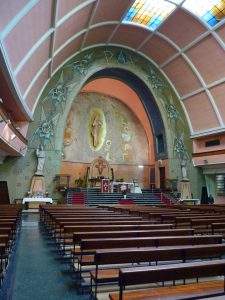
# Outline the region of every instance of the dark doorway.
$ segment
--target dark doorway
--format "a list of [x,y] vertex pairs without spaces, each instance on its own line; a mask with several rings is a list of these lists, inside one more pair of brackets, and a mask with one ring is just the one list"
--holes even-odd
[[0,181],[0,200],[1,204],[10,204],[10,202],[8,190],[7,181]]
[[165,188],[165,167],[159,167],[160,182],[160,189],[164,190]]
[[150,187],[151,189],[155,189],[155,167],[150,167]]

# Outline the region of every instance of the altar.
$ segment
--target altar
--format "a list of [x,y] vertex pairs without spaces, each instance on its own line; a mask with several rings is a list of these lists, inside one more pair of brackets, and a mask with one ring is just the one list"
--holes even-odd
[[52,205],[53,201],[52,198],[46,197],[25,197],[24,199],[23,197],[22,204],[35,202],[36,204],[37,202],[44,203],[51,203]]
[[179,199],[179,203],[189,205],[199,205],[200,203],[200,199],[195,199],[189,198],[191,199]]

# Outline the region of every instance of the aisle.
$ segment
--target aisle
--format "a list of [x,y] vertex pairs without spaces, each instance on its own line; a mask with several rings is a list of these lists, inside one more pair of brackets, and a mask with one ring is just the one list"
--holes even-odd
[[24,214],[22,228],[18,248],[16,263],[15,281],[13,287],[12,300],[73,300],[85,300],[89,297],[77,295],[74,285],[66,265],[60,261],[54,247],[52,246],[50,241],[41,234],[38,224],[39,214]]

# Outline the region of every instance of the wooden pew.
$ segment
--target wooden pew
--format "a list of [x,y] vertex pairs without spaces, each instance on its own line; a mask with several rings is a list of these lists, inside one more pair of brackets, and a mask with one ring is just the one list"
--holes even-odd
[[83,232],[90,231],[92,232],[99,231],[100,228],[102,230],[100,231],[110,231],[129,230],[151,230],[168,229],[172,228],[173,225],[171,224],[149,224],[145,225],[141,224],[131,225],[126,225],[120,224],[122,225],[105,225],[102,227],[101,228],[99,226],[95,225],[83,225],[65,226],[64,224],[63,229],[64,233]]
[[49,229],[52,233],[53,237],[58,228],[58,233],[64,226],[83,225],[96,225],[100,226],[109,225],[134,225],[143,224],[147,224],[151,223],[148,221],[144,221],[140,219],[135,219],[133,220],[128,217],[127,219],[125,218],[126,219],[123,218],[118,220],[118,218],[115,219],[111,218],[103,218],[99,219],[91,218],[80,219],[72,218],[61,218],[54,221],[49,228]]
[[127,217],[125,218],[101,217],[103,218],[96,217],[92,216],[94,217],[80,218],[69,218],[65,217],[63,218],[61,217],[54,220],[49,227],[49,229],[52,233],[54,237],[55,232],[60,232],[60,229],[64,227],[62,226],[81,225],[97,225],[126,224],[147,224],[150,222],[141,220],[141,218],[131,218]]
[[59,235],[61,236],[64,229],[64,228],[68,228],[70,226],[93,226],[104,227],[110,225],[119,225],[117,226],[128,225],[136,226],[143,225],[147,225],[152,224],[148,221],[138,220],[121,219],[123,220],[111,219],[107,220],[109,219],[104,219],[97,220],[91,219],[85,219],[82,221],[74,219],[68,220],[69,219],[65,219],[57,220],[57,221],[52,228],[52,233],[54,237],[55,232],[58,230]]
[[[73,250],[71,251],[72,257],[72,262],[73,268],[76,261],[80,243],[81,243],[82,239],[104,238],[115,238],[142,237],[142,236],[146,237],[157,236],[157,237],[165,235],[165,231],[167,235],[167,236],[184,235],[193,235],[194,231],[190,229],[181,229],[177,230],[172,229],[168,230],[161,230],[139,231],[119,231],[115,232],[111,231],[105,232],[88,232],[74,233],[73,236]],[[93,263],[94,261],[94,255],[82,255],[83,256],[80,260],[78,256],[78,264],[80,265],[80,269],[81,269],[83,265],[89,265]]]
[[118,225],[122,224],[127,225],[146,224],[150,224],[150,222],[148,221],[144,221],[140,219],[124,218],[119,219],[117,218],[97,218],[91,217],[93,218],[82,218],[84,219],[78,218],[62,218],[56,219],[54,226],[54,230],[55,229],[58,227],[69,226],[74,224],[75,225],[114,225]]
[[161,223],[168,222],[172,223],[171,222],[176,224],[176,228],[181,222],[181,224],[184,223],[188,225],[190,225],[190,219],[193,218],[202,218],[216,216],[218,217],[220,215],[210,214],[205,214],[197,212],[180,212],[178,213],[170,213],[162,214],[161,217]]
[[215,223],[221,222],[223,221],[225,217],[223,219],[223,217],[221,218],[209,218],[195,219],[191,219],[191,228],[195,228],[195,230],[201,233],[208,232],[212,232],[212,224]]
[[199,216],[196,217],[192,216],[179,217],[175,217],[175,226],[176,228],[180,226],[191,226],[192,222],[200,220],[200,219],[205,220],[209,220],[213,219],[218,220],[216,219],[221,220],[225,218],[225,216],[219,215],[221,216],[215,215],[211,215],[212,214],[208,215],[201,215],[201,217]]
[[[140,215],[145,216],[145,214],[148,218],[149,219],[153,219],[159,220],[157,221],[161,223],[166,222],[173,222],[174,224],[175,218],[176,217],[195,216],[200,215],[200,214],[196,212],[184,211],[179,211],[175,212],[171,211],[164,211],[160,212],[161,211],[157,212],[144,212]],[[201,215],[202,217],[202,214]]]
[[148,208],[145,208],[141,209],[137,209],[129,210],[129,214],[131,215],[135,215],[143,217],[149,219],[154,219],[158,221],[162,220],[161,219],[161,215],[163,214],[174,213],[179,213],[179,210],[172,210],[168,211],[168,209],[161,209],[157,208],[157,209]]
[[[151,283],[162,282],[174,280],[186,279],[215,276],[225,276],[225,262],[224,258],[219,260],[207,261],[200,262],[184,263],[169,265],[164,265],[148,267],[130,268],[125,268],[120,269],[119,274],[119,285],[120,289],[119,294],[119,300],[130,299],[124,297],[124,291],[125,287],[132,285],[148,284]],[[224,294],[225,292],[225,284],[224,286]],[[114,300],[115,298],[110,297]],[[150,295],[150,289],[149,292]]]
[[163,229],[161,230],[144,230],[124,231],[112,231],[84,232],[75,232],[73,235],[73,239],[74,245],[80,244],[81,240],[84,239],[105,238],[111,238],[132,237],[143,237],[160,236],[171,235],[169,236],[182,235],[193,235],[194,233],[194,229]]
[[56,237],[57,232],[61,240],[62,231],[65,226],[86,225],[94,225],[98,226],[113,225],[134,225],[145,224],[149,224],[149,221],[145,221],[138,219],[132,219],[134,220],[128,218],[122,219],[121,220],[117,218],[116,219],[110,218],[111,219],[106,218],[96,219],[93,218],[89,219],[90,218],[84,219],[78,219],[70,218],[72,219],[63,218],[57,219],[53,224],[52,222],[51,229],[49,226],[49,230],[50,230],[53,237]]
[[16,236],[17,227],[20,225],[16,222],[14,221],[0,221],[0,228],[10,228],[11,232],[12,239],[14,240]]
[[2,271],[2,272],[6,269],[8,262],[8,255],[9,255],[8,251],[7,242],[4,242],[0,241],[0,268]]
[[10,236],[11,232],[12,231],[10,227],[1,227],[0,225],[0,235],[4,234],[3,235],[5,234]]
[[21,223],[21,215],[22,207],[20,206],[16,207],[18,206],[11,205],[5,206],[0,205],[0,280],[2,285],[2,283],[5,275],[7,271],[7,268],[8,262],[12,253],[14,241],[17,235],[18,229]]
[[[91,280],[91,291],[94,285],[94,293],[96,298],[97,292],[97,288],[99,283],[107,283],[118,282],[119,276],[119,270],[118,265],[121,264],[147,263],[163,261],[182,261],[183,263],[191,259],[218,258],[225,254],[225,245],[221,244],[215,244],[211,245],[180,246],[168,247],[151,248],[129,249],[121,249],[97,250],[94,256],[94,260],[95,270],[90,272]],[[99,267],[104,265],[104,269],[99,269]],[[110,268],[105,268],[106,265],[110,265]]]
[[76,208],[72,206],[69,206],[65,208],[61,208],[57,206],[56,208],[54,205],[54,208],[40,206],[40,210],[39,208],[40,214],[40,221],[43,225],[50,220],[55,215],[75,214],[79,216],[88,214],[89,215],[112,215],[115,213],[111,212],[106,212],[102,210],[90,208],[81,208],[83,209]]
[[51,214],[47,216],[46,215],[44,219],[43,217],[42,224],[43,226],[50,231],[51,229],[51,228],[55,227],[55,224],[58,219],[62,219],[63,218],[68,219],[68,218],[72,219],[76,219],[78,218],[82,220],[84,218],[90,219],[94,220],[98,218],[109,218],[120,219],[123,217],[127,217],[127,215],[122,216],[124,215],[105,214],[107,215],[100,213],[102,214],[96,214],[98,213],[92,214],[94,213],[89,214],[85,213],[86,214],[75,213],[77,214],[65,213],[62,213],[58,214]]
[[[206,280],[197,283],[193,282],[186,284],[180,284],[171,286],[163,286],[165,287],[159,286],[153,287],[146,289],[126,291],[123,294],[123,300],[159,300],[166,299],[170,300],[193,299],[204,300],[208,299],[217,300],[224,300],[224,294],[223,292],[224,288],[224,284],[223,280],[215,280],[205,281]],[[119,293],[110,293],[109,298],[112,300],[119,300]],[[208,295],[218,295],[214,297],[208,297]]]
[[211,224],[212,230],[212,234],[218,234],[216,233],[223,234],[224,236],[225,232],[225,223],[221,222],[217,222],[219,223],[213,223]]
[[77,225],[65,226],[63,223],[63,226],[60,231],[59,244],[60,249],[62,250],[62,254],[65,254],[65,252],[67,245],[72,245],[73,243],[73,233],[78,232],[87,232],[85,231],[94,232],[99,231],[100,228],[102,232],[109,231],[128,231],[133,230],[151,230],[168,229],[172,227],[172,224],[137,224],[127,225],[119,224],[105,225],[102,227],[99,227],[99,225]]
[[190,245],[209,244],[222,243],[222,235],[206,235],[204,236],[168,236],[154,237],[122,238],[116,238],[94,239],[81,239],[81,251],[90,250],[100,249],[113,248],[118,248],[118,244],[120,248],[141,247],[151,247],[183,245]]
[[97,225],[89,225],[91,224],[83,225],[76,225],[78,224],[72,225],[64,225],[63,223],[62,229],[62,233],[61,237],[63,238],[67,238],[71,236],[71,234],[78,232],[95,232],[101,230],[101,232],[110,231],[130,231],[139,230],[137,231],[144,230],[155,230],[170,229],[172,228],[172,224],[134,224],[130,225],[118,224],[105,225],[101,227]]
[[1,244],[0,251],[1,249],[0,258],[0,265],[2,270],[4,270],[5,269],[8,262],[8,255],[5,255],[9,253],[10,243],[10,235],[8,234],[1,234],[0,237],[0,246]]

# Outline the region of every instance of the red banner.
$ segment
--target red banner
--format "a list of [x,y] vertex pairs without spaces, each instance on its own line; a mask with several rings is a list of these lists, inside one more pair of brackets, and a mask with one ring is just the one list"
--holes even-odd
[[104,193],[109,193],[110,191],[110,180],[108,179],[102,179],[101,182],[101,192]]

